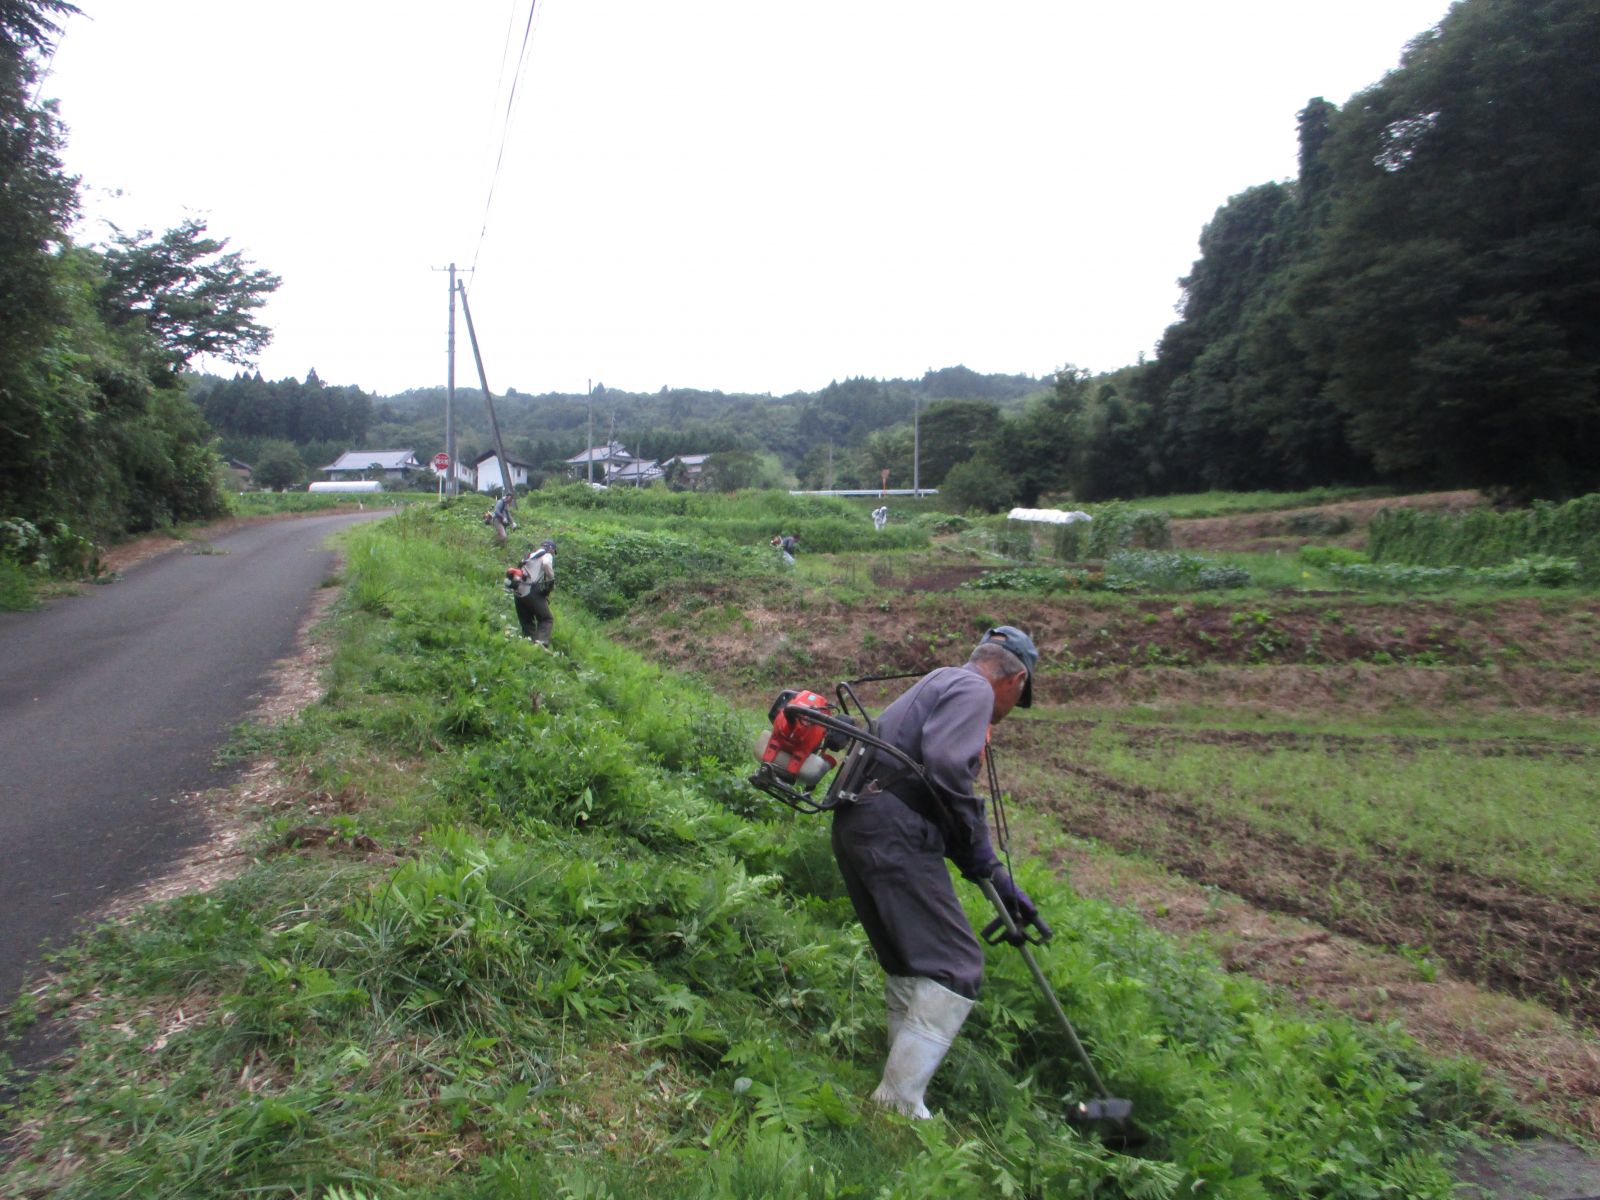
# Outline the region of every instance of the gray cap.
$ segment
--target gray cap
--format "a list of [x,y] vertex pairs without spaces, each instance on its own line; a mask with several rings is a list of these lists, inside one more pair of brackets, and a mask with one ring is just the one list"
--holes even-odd
[[983,641],[1000,643],[1022,662],[1027,671],[1027,679],[1018,703],[1022,707],[1031,707],[1032,697],[1032,685],[1035,668],[1039,659],[1039,652],[1032,639],[1024,632],[1014,626],[1002,626],[989,629],[985,635]]

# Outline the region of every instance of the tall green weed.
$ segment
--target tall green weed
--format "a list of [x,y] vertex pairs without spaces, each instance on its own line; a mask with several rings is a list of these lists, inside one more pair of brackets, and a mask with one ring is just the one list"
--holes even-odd
[[1600,494],[1592,494],[1561,504],[1535,500],[1528,508],[1507,512],[1479,509],[1458,515],[1421,512],[1413,509],[1382,509],[1369,525],[1368,548],[1373,561],[1437,567],[1452,566],[1481,567],[1498,565],[1538,555],[1576,560],[1585,582],[1600,582]]

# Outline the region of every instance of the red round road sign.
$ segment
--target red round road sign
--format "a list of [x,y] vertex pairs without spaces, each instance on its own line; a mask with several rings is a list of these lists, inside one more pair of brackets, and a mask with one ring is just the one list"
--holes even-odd
[[448,469],[450,462],[449,456],[441,451],[435,455],[432,461],[434,469],[438,471],[443,471]]

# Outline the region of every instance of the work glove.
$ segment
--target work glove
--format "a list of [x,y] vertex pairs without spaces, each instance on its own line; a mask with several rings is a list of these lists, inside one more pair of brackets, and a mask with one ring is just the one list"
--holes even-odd
[[1039,913],[1031,899],[1015,882],[1007,871],[998,867],[991,877],[991,882],[1005,907],[1019,927],[1026,927],[1035,921]]

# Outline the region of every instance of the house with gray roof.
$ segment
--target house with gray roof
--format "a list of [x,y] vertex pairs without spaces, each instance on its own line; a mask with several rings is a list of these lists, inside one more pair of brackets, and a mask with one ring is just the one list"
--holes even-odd
[[636,461],[635,457],[628,454],[620,442],[612,441],[605,445],[587,449],[564,460],[569,472],[573,478],[586,478],[589,470],[589,464],[593,462],[595,478],[603,480],[607,473]]
[[365,450],[345,451],[335,462],[322,467],[329,481],[343,481],[373,479],[389,482],[404,482],[412,472],[421,472],[424,468],[411,449],[397,450]]

